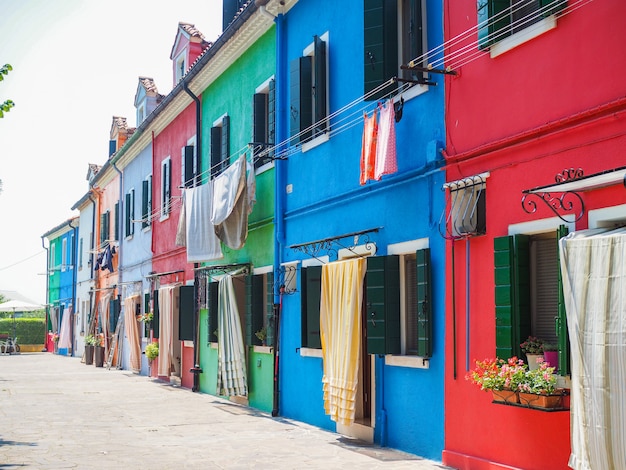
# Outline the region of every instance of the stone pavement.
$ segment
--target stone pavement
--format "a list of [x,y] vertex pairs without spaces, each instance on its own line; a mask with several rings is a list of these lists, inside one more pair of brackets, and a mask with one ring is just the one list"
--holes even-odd
[[43,353],[23,353],[12,355],[0,355],[0,469],[144,469],[395,469],[442,470],[443,465],[408,454],[361,443],[306,424],[277,417],[206,394],[196,393],[126,371],[87,366],[78,359]]

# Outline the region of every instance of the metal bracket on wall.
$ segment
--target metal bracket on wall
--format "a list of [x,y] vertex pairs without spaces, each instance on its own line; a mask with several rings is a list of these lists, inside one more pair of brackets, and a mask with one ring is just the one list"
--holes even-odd
[[536,199],[546,204],[551,211],[564,222],[569,223],[571,220],[566,219],[566,215],[571,213],[575,214],[574,222],[579,221],[583,216],[585,212],[585,207],[584,202],[580,194],[576,191],[569,190],[561,191],[558,190],[559,186],[575,181],[584,179],[584,171],[580,168],[577,169],[572,168],[564,170],[555,176],[556,185],[538,187],[522,191],[523,195],[521,201],[523,210],[530,215],[537,211],[537,206]]
[[[370,238],[370,234],[379,231],[382,227],[375,228],[348,233],[336,236],[295,245],[291,245],[290,248],[322,261],[319,257],[324,251],[330,258],[332,254],[336,259],[339,249],[343,248],[348,250],[358,256],[360,256],[355,250],[356,246],[360,244],[365,246],[366,249],[374,248],[375,244]],[[341,241],[345,239],[352,239],[351,243]]]

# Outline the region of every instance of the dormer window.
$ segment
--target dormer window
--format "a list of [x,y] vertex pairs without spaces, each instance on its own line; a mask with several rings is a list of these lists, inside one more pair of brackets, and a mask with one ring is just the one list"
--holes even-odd
[[175,75],[175,80],[177,84],[181,79],[182,79],[185,74],[186,70],[186,63],[184,54],[182,54],[177,58],[176,62]]

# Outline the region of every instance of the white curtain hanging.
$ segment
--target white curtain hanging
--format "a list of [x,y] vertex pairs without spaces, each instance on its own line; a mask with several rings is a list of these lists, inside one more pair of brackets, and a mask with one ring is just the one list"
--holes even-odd
[[159,311],[159,337],[158,341],[159,347],[158,372],[158,376],[165,376],[169,379],[173,362],[176,358],[173,357],[173,343],[174,291],[179,286],[166,286],[160,288],[158,293]]
[[247,385],[246,360],[244,344],[238,308],[232,279],[232,275],[226,275],[219,281],[218,288],[218,371],[217,388],[218,394],[226,396],[247,396]]
[[130,369],[136,372],[139,372],[141,368],[141,345],[140,332],[138,322],[136,316],[136,306],[141,303],[141,297],[138,295],[134,295],[124,299],[124,319],[125,333],[130,346],[129,361]]
[[63,317],[62,315],[58,344],[58,349],[67,349],[71,348],[71,342],[70,331],[72,307],[68,306],[63,312]]
[[574,232],[560,241],[560,253],[566,311],[571,351],[571,453],[568,466],[578,470],[626,469],[626,335],[626,232],[622,229],[613,231],[593,230]]

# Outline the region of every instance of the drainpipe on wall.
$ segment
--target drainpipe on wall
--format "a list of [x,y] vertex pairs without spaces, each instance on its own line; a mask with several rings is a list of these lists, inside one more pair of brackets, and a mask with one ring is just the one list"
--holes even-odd
[[[199,376],[203,371],[199,364],[199,306],[197,300],[194,304],[194,364],[190,371],[193,375],[193,382],[192,391],[196,393],[199,389]],[[201,151],[201,103],[199,99],[189,88],[187,82],[183,80],[182,85],[185,92],[194,100],[196,108],[196,166],[199,174],[200,173]],[[194,274],[194,288],[197,292],[199,285],[198,274]],[[194,263],[194,273],[197,273],[198,263]],[[197,185],[201,181],[196,181]]]
[[42,235],[41,239],[42,243],[42,247],[46,250],[46,270],[45,274],[46,278],[46,294],[45,311],[46,315],[44,337],[44,346],[42,352],[47,352],[47,344],[48,332],[49,310],[49,268],[50,270],[49,261],[49,248],[45,246],[44,238]]
[[[72,271],[72,316],[76,315],[77,308],[76,301],[76,289],[77,277],[76,254],[76,247],[78,244],[78,226],[74,227],[72,224],[73,221],[70,221],[69,226],[73,229],[74,239],[74,246],[71,247],[72,251],[72,265],[71,263]],[[71,338],[72,350],[71,356],[74,357],[75,355],[75,329],[74,327],[75,323],[74,319],[70,317],[72,319],[70,327],[70,334]]]

